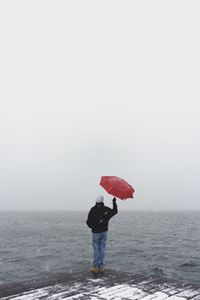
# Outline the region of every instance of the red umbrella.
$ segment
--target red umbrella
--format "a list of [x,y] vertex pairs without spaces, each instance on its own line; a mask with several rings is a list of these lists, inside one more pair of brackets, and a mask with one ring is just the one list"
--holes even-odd
[[101,178],[100,185],[110,194],[114,196],[123,200],[127,199],[128,198],[133,198],[133,194],[135,190],[134,190],[132,186],[123,179],[120,178],[115,176],[102,176]]

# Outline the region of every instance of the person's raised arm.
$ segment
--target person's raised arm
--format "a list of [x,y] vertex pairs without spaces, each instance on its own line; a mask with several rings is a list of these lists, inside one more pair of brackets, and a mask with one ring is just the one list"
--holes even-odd
[[118,213],[117,204],[116,203],[116,199],[114,196],[113,201],[113,205],[112,214],[113,216]]

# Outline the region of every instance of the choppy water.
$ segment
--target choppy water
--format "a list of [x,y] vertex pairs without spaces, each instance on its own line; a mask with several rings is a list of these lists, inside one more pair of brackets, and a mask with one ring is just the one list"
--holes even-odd
[[[200,284],[200,212],[119,212],[110,222],[109,233],[107,245],[106,262],[108,268],[136,273],[146,275],[153,274],[159,276],[193,283]],[[35,278],[41,278],[52,272],[54,273],[82,271],[89,268],[92,258],[91,234],[85,223],[87,216],[87,212],[0,212],[0,283],[23,281]]]

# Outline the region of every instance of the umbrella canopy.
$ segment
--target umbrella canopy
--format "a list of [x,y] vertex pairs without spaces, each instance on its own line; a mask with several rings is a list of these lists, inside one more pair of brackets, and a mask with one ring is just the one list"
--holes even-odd
[[127,199],[128,198],[133,198],[133,194],[135,190],[133,188],[130,184],[123,179],[120,178],[115,176],[102,176],[101,178],[100,185],[110,194],[114,196],[123,200]]

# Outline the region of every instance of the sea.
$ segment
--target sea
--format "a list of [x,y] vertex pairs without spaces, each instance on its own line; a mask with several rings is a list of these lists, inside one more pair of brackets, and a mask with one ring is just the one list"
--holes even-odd
[[[200,211],[133,211],[129,212],[119,211],[117,215],[110,219],[105,262],[108,269],[131,272],[139,275],[150,276],[150,275],[182,282],[200,285]],[[11,283],[25,282],[34,279],[43,279],[49,274],[81,272],[89,269],[92,263],[92,255],[91,230],[86,226],[87,211],[5,211],[0,213],[0,285]]]

